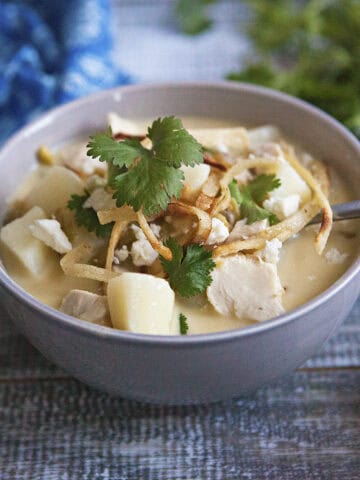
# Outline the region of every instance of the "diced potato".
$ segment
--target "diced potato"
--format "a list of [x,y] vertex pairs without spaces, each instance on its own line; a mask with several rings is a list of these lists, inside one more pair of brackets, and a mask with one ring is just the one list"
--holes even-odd
[[186,192],[186,196],[190,198],[196,197],[200,192],[202,186],[208,178],[210,173],[210,165],[204,164],[195,165],[194,167],[182,165],[181,169],[184,174],[184,189]]
[[81,179],[74,173],[68,169],[60,166],[55,166],[50,168],[47,174],[29,193],[24,200],[28,207],[38,206],[45,210],[48,214],[52,214],[57,210],[66,206],[72,194],[76,194],[80,195],[84,193],[84,185]]
[[32,235],[29,227],[35,220],[47,218],[44,210],[39,207],[34,207],[22,217],[17,219],[6,225],[1,229],[0,238],[3,244],[7,247],[7,251],[11,253],[32,275],[39,277],[52,266],[58,255],[43,243]]
[[166,335],[170,335],[173,329],[171,328],[175,296],[167,281],[153,276],[139,273],[126,272],[110,280],[107,291],[110,314],[113,326],[118,329],[131,331],[137,333]]
[[281,183],[280,187],[272,191],[269,196],[270,198],[273,196],[279,198],[283,198],[287,197],[291,195],[299,195],[302,203],[309,201],[311,197],[311,191],[305,182],[294,169],[291,165],[284,161],[277,167],[275,172],[277,177],[280,179]]

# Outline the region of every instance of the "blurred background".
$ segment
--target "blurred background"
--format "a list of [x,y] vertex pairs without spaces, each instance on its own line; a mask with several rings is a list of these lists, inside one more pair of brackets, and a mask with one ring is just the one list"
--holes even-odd
[[0,143],[19,127],[46,109],[100,89],[122,84],[165,81],[213,81],[226,79],[256,83],[282,90],[314,103],[337,118],[356,134],[360,136],[360,0],[354,0],[135,0],[66,0],[58,2],[43,0],[0,1]]

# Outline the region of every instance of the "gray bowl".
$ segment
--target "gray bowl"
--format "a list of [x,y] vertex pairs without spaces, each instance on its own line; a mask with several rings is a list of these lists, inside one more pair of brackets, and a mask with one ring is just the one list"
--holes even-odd
[[[70,317],[42,304],[23,290],[0,268],[1,299],[18,329],[50,360],[81,381],[109,393],[145,401],[178,404],[205,402],[224,399],[241,394],[292,371],[314,355],[348,315],[359,293],[360,263],[358,259],[338,281],[316,298],[300,307],[275,319],[239,330],[185,337],[150,336],[108,329]],[[0,202],[0,217],[5,213],[6,200],[34,161],[34,153],[39,144],[58,145],[80,135],[104,128],[107,111],[119,111],[123,116],[152,118],[167,114],[215,117],[234,120],[251,125],[274,123],[293,139],[297,140],[310,151],[342,170],[356,188],[360,183],[360,146],[356,139],[336,121],[314,107],[288,96],[267,89],[223,82],[214,84],[181,84],[134,86],[105,91],[77,101],[51,111],[10,139],[0,154],[1,183]]]

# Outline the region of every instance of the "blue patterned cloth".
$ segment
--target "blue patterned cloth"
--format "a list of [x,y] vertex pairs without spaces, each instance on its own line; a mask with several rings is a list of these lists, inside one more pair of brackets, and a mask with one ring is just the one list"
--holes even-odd
[[121,84],[129,83],[129,77],[115,66],[112,56],[111,13],[109,0],[28,0],[5,2],[0,1],[0,143],[20,127],[39,113],[59,103],[65,102],[90,93],[96,90],[110,87]]

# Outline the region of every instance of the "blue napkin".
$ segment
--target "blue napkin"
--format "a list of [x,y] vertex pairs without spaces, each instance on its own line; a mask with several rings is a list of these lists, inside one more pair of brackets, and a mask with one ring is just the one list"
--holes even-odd
[[104,88],[129,83],[129,77],[115,66],[112,56],[111,12],[108,0],[28,0],[5,2],[0,1],[0,143],[17,129],[41,112],[57,104],[62,103]]

